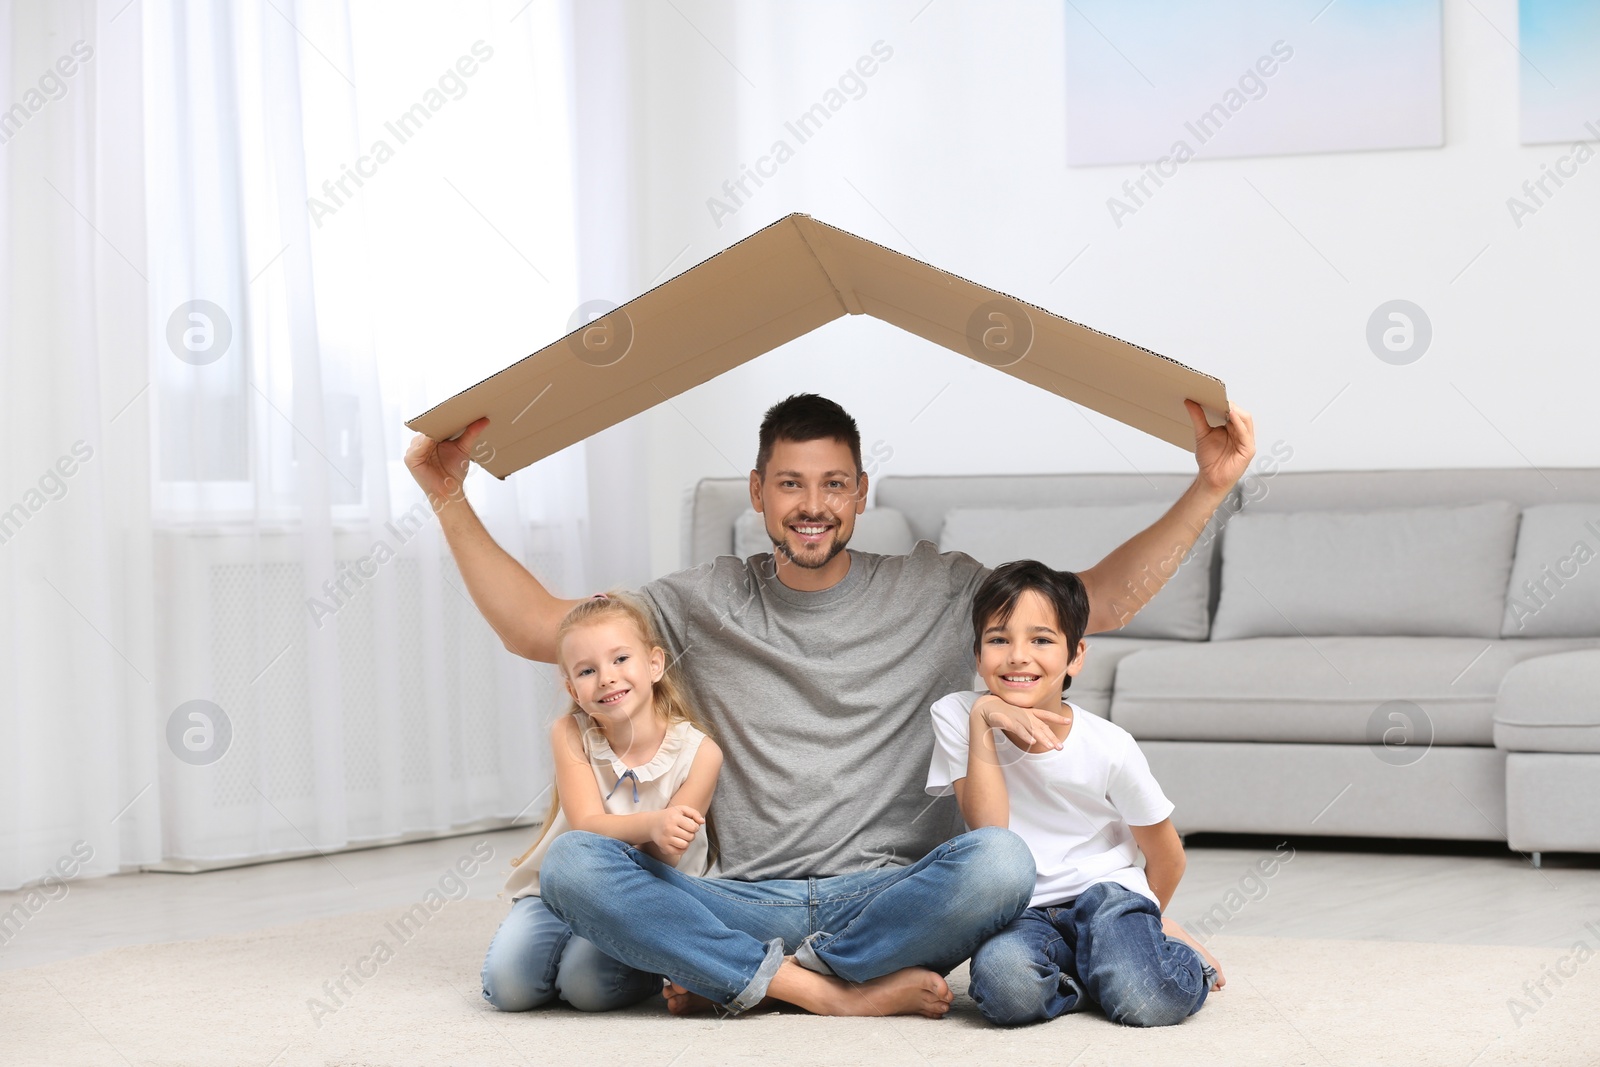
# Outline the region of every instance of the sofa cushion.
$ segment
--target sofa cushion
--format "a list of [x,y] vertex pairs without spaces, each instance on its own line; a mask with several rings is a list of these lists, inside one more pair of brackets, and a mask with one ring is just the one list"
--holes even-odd
[[1117,669],[1122,660],[1136,652],[1169,646],[1172,642],[1159,639],[1137,639],[1118,636],[1096,635],[1088,638],[1088,648],[1084,665],[1067,692],[1070,701],[1102,717],[1108,717]]
[[1508,637],[1555,637],[1600,636],[1600,503],[1534,505],[1523,510],[1508,592],[1502,634]]
[[[903,514],[893,508],[869,508],[858,516],[849,543],[850,548],[860,551],[889,555],[908,554],[917,543]],[[734,553],[741,558],[772,551],[773,545],[766,531],[762,515],[751,509],[745,511],[734,523]]]
[[[940,551],[964,551],[991,567],[1016,559],[1036,559],[1052,567],[1076,572],[1093,566],[1118,546],[1160,518],[1170,505],[1165,502],[1108,506],[956,509],[946,515],[940,539]],[[1204,640],[1209,630],[1210,567],[1215,540],[1207,537],[1184,559],[1174,558],[1170,567],[1176,570],[1163,588],[1140,610],[1132,608],[1133,595],[1123,598],[1137,614],[1115,633],[1120,637]]]
[[1510,503],[1492,502],[1478,505],[1350,512],[1241,513],[1230,522],[1224,535],[1221,595],[1211,635],[1213,641],[1270,636],[1366,635],[1499,637],[1519,513]]
[[1493,736],[1496,746],[1510,751],[1600,753],[1600,650],[1567,652],[1528,659],[1510,669],[1501,683],[1495,715]]
[[1600,647],[1600,640],[1491,640],[1460,638],[1262,638],[1203,644],[1177,644],[1132,653],[1118,663],[1111,708],[1111,720],[1142,739],[1371,744],[1382,744],[1386,730],[1406,718],[1436,745],[1492,745],[1497,692],[1502,678],[1520,660],[1572,649]]

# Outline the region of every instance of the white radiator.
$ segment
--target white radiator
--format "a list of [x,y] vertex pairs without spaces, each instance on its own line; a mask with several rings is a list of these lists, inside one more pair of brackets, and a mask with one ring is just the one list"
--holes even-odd
[[[436,529],[402,525],[336,533],[332,571],[307,583],[300,534],[161,530],[157,546],[163,598],[158,738],[166,746],[166,717],[185,700],[205,699],[219,705],[233,727],[227,751],[212,764],[193,766],[161,752],[164,850],[173,869],[192,869],[441,834],[542,817],[544,802],[528,804],[550,781],[546,725],[565,703],[552,669],[510,655],[473,605]],[[532,527],[527,555],[535,573],[560,573],[550,537]],[[380,563],[373,551],[379,541],[398,553]]]

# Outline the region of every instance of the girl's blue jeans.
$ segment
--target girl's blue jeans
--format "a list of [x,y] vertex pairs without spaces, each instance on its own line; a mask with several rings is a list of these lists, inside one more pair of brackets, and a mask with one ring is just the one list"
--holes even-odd
[[1111,1020],[1139,1027],[1177,1024],[1203,1006],[1214,971],[1190,945],[1163,934],[1161,915],[1154,900],[1115,883],[1097,883],[1069,902],[1051,907],[1031,907],[978,949],[970,965],[969,993],[989,1022],[1009,1026],[1043,1021],[1096,1004]]
[[583,1011],[605,1011],[626,1007],[662,990],[662,976],[632,969],[603,954],[594,944],[574,934],[569,926],[551,913],[538,896],[529,896],[516,900],[491,941],[482,969],[481,984],[484,998],[501,1011],[525,1011],[559,999]]
[[553,841],[540,870],[541,893],[548,908],[606,955],[642,972],[662,975],[737,1013],[759,1002],[787,952],[804,967],[859,983],[914,965],[946,974],[1024,910],[1033,892],[1036,868],[1023,839],[1006,829],[984,828],[951,838],[911,865],[877,868],[831,877],[749,881],[690,877],[621,841],[581,831],[568,831]]

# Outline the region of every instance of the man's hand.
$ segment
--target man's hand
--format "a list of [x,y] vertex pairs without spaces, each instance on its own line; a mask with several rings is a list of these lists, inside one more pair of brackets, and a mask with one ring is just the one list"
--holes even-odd
[[1253,420],[1249,413],[1236,406],[1231,406],[1225,423],[1217,428],[1209,426],[1201,405],[1192,400],[1184,400],[1195,430],[1195,452],[1200,478],[1207,486],[1220,493],[1226,493],[1243,475],[1255,453],[1255,440]]
[[1030,741],[1028,747],[1038,743],[1059,751],[1063,744],[1056,737],[1050,724],[1065,725],[1071,722],[1070,718],[1053,712],[1013,705],[994,694],[986,694],[975,701],[971,714],[974,719],[982,722],[985,727],[1005,730],[1014,737]]
[[407,450],[404,460],[413,477],[425,492],[436,511],[446,501],[458,498],[471,461],[473,444],[490,423],[485,416],[472,423],[455,440],[438,442],[422,434],[415,435]]
[[694,808],[686,805],[675,805],[656,813],[657,818],[651,828],[651,842],[659,852],[663,861],[675,865],[687,849],[701,826],[706,822],[703,815]]

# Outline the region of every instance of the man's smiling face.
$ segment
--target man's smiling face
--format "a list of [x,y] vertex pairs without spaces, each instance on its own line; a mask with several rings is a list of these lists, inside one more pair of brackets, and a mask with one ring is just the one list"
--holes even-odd
[[821,571],[840,555],[853,532],[856,515],[864,509],[867,480],[857,469],[849,444],[830,437],[801,442],[782,440],[775,442],[765,472],[751,472],[752,505],[763,514],[766,529],[780,563],[789,562],[807,571]]

